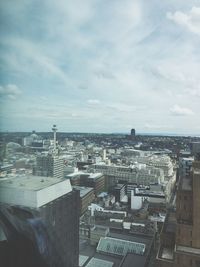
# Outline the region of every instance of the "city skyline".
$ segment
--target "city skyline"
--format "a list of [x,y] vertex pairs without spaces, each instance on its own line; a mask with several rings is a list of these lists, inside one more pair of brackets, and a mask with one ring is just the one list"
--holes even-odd
[[200,67],[199,43],[200,29],[200,7],[198,1],[192,1],[185,3],[181,0],[160,2],[156,0],[150,2],[125,0],[121,1],[77,1],[42,1],[1,1],[1,51],[0,55],[1,65],[0,94],[1,115],[0,120],[1,131],[50,131],[49,126],[55,123],[59,125],[59,129],[64,132],[103,132],[107,133],[128,132],[133,126],[139,133],[163,133],[189,134],[200,135],[199,121],[200,107],[200,79],[198,71]]

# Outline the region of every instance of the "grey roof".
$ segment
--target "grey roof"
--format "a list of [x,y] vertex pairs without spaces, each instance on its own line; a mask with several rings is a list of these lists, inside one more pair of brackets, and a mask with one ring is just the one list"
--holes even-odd
[[93,257],[85,267],[112,267],[114,263],[109,261],[104,260],[96,258]]
[[[137,267],[144,267],[146,262],[146,257],[140,256],[142,255],[137,255],[128,253],[123,260],[120,266],[121,267],[128,267],[132,266]],[[134,266],[133,264],[134,262]]]
[[126,255],[128,252],[137,254],[142,255],[144,254],[146,246],[142,243],[133,242],[109,237],[101,237],[97,247],[97,252],[101,252],[109,254],[113,254],[117,255],[122,256]]
[[36,176],[32,175],[25,175],[27,176],[20,175],[22,176],[10,177],[1,181],[0,179],[0,186],[3,188],[19,188],[25,190],[37,191],[42,189],[53,185],[61,182],[65,180],[53,177]]
[[80,255],[79,256],[79,267],[85,266],[84,265],[89,258],[88,256]]
[[80,197],[84,197],[86,195],[90,192],[94,190],[94,189],[90,187],[78,186],[73,186],[73,188],[80,191]]

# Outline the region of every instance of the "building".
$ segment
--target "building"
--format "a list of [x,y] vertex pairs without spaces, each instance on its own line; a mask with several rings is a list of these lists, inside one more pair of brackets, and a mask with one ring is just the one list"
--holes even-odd
[[196,155],[200,153],[200,142],[192,142],[191,145],[191,149],[192,155],[196,156]]
[[42,176],[60,178],[61,180],[64,176],[64,160],[57,155],[49,154],[42,154],[36,157],[36,165],[33,170],[33,174],[37,176]]
[[89,187],[77,186],[73,186],[74,189],[79,191],[80,193],[80,215],[81,215],[87,211],[88,210],[88,206],[94,201],[95,197],[94,193],[94,189]]
[[[6,248],[12,247],[12,257],[15,264],[9,266],[18,266],[23,267],[27,266],[68,267],[77,267],[79,254],[79,191],[73,191],[69,180],[61,180],[56,178],[52,178],[35,176],[22,176],[0,181],[1,225],[7,239],[4,243]],[[30,265],[37,259],[41,259],[41,264]],[[8,258],[3,260],[8,261]]]
[[161,236],[162,236],[157,258],[157,266],[162,267],[186,267],[193,266],[197,267],[200,266],[200,199],[200,161],[194,161],[192,167],[192,174],[187,177],[180,176],[177,193],[176,200],[176,216],[173,216],[172,213],[169,213],[166,221],[165,221]]
[[135,129],[131,129],[131,137],[135,137],[136,134]]
[[142,208],[142,205],[143,201],[142,196],[137,196],[135,193],[135,192],[137,189],[136,187],[136,189],[131,191],[131,209],[134,210],[138,210]]
[[164,181],[164,173],[162,169],[152,166],[144,166],[140,168],[136,165],[137,166],[124,166],[112,165],[98,164],[94,164],[89,166],[88,170],[91,171],[100,172],[104,174],[105,176],[105,184],[106,188],[113,187],[115,184],[120,183],[135,183],[139,185],[141,184],[145,185],[161,183]]
[[116,184],[113,190],[113,195],[115,196],[115,200],[118,202],[124,201],[123,200],[126,194],[126,185],[124,184]]
[[98,225],[94,225],[90,230],[90,244],[96,246],[97,246],[99,241],[102,238],[100,237],[105,237],[107,236],[109,232],[109,228],[105,226]]
[[95,195],[97,196],[100,192],[104,191],[105,185],[105,178],[103,174],[101,173],[85,173],[80,175],[80,185],[83,186],[90,187],[94,188]]
[[[109,267],[128,267],[132,266],[139,267],[147,267],[149,263],[149,258],[151,251],[153,242],[152,241],[152,237],[140,236],[135,236],[129,233],[116,233],[112,231],[109,231],[109,228],[97,226],[95,226],[94,229],[94,236],[92,239],[96,245],[98,241],[97,247],[94,247],[93,242],[90,246],[84,243],[80,250],[81,262],[79,262],[79,266],[88,267],[104,266]],[[97,227],[96,231],[95,227]]]
[[194,158],[192,157],[184,158],[180,157],[182,158],[179,158],[179,175],[183,177],[188,177],[190,174],[192,166],[192,164],[194,160]]

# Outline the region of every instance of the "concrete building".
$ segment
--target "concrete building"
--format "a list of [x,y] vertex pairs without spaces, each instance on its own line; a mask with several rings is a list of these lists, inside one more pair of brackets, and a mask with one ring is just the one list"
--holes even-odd
[[134,210],[138,210],[142,208],[143,199],[142,196],[139,196],[135,195],[135,190],[137,190],[137,187],[136,189],[131,191],[131,209]]
[[[162,267],[179,267],[200,266],[200,199],[200,161],[194,161],[192,167],[192,175],[188,177],[180,177],[177,194],[176,215],[173,220],[169,219],[172,218],[172,213],[169,213],[164,225],[161,236],[161,242],[157,258],[157,266]],[[171,231],[169,236],[169,230]]]
[[85,173],[80,175],[80,185],[83,186],[90,187],[94,188],[94,192],[96,196],[101,192],[104,191],[105,185],[105,178],[103,174],[101,173]]
[[88,210],[88,206],[94,201],[95,197],[94,193],[94,189],[89,187],[77,186],[73,186],[74,189],[79,191],[80,193],[80,215],[81,215],[87,211]]
[[105,185],[105,178],[103,174],[101,173],[95,173],[76,172],[69,174],[65,177],[69,179],[70,179],[72,185],[75,186],[91,187],[94,188],[94,192],[96,196],[101,192],[104,191]]
[[[22,176],[9,179],[5,179],[0,182],[1,225],[7,239],[4,243],[7,251],[10,247],[12,252],[10,256],[13,261],[13,266],[18,266],[23,267],[27,266],[70,267],[78,267],[79,245],[79,238],[78,234],[79,224],[79,191],[73,191],[69,180],[61,180],[56,178],[52,178],[35,176]],[[2,261],[8,261],[8,258],[1,258],[1,262],[2,266],[6,266]],[[39,258],[42,261],[39,263]],[[32,264],[33,261],[36,265]]]
[[126,194],[126,185],[124,184],[117,184],[114,188],[113,195],[114,193],[115,199],[118,203],[119,202],[123,201],[124,198]]
[[64,163],[62,158],[61,158],[57,155],[50,154],[46,155],[47,154],[42,154],[38,156],[37,155],[36,164],[36,165],[33,170],[33,174],[37,176],[42,176],[60,178],[61,180],[64,176]]
[[128,166],[130,167],[124,166],[113,165],[97,164],[93,164],[88,167],[88,170],[92,172],[92,171],[99,172],[103,173],[105,176],[105,180],[106,188],[108,188],[115,185],[115,184],[124,182],[131,183],[141,184],[146,185],[158,183],[162,183],[164,180],[164,174],[163,170],[156,167],[150,166],[144,166],[140,168],[136,165],[137,166]]

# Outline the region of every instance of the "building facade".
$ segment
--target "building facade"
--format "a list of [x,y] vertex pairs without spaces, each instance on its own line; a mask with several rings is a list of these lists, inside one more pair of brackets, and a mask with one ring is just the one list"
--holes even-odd
[[15,248],[13,256],[16,261],[15,265],[10,266],[31,266],[30,262],[35,260],[36,254],[39,260],[40,258],[42,263],[34,266],[61,267],[77,267],[79,254],[79,200],[79,191],[73,191],[69,180],[62,180],[50,177],[29,176],[31,177],[17,177],[0,182],[0,198],[2,219],[1,224],[7,238],[7,244],[15,244]]
[[170,221],[165,222],[161,236],[161,243],[158,254],[157,259],[157,266],[162,267],[169,267],[167,266],[176,267],[196,267],[200,266],[200,161],[194,161],[192,167],[192,174],[186,177],[180,176],[177,193],[176,202],[176,222],[174,219],[174,230],[171,234],[171,236],[167,233],[166,229],[173,229],[170,226]]
[[63,159],[56,155],[49,154],[47,155],[39,155],[36,160],[36,166],[34,167],[33,174],[39,176],[53,177],[62,179],[64,176],[64,163]]

